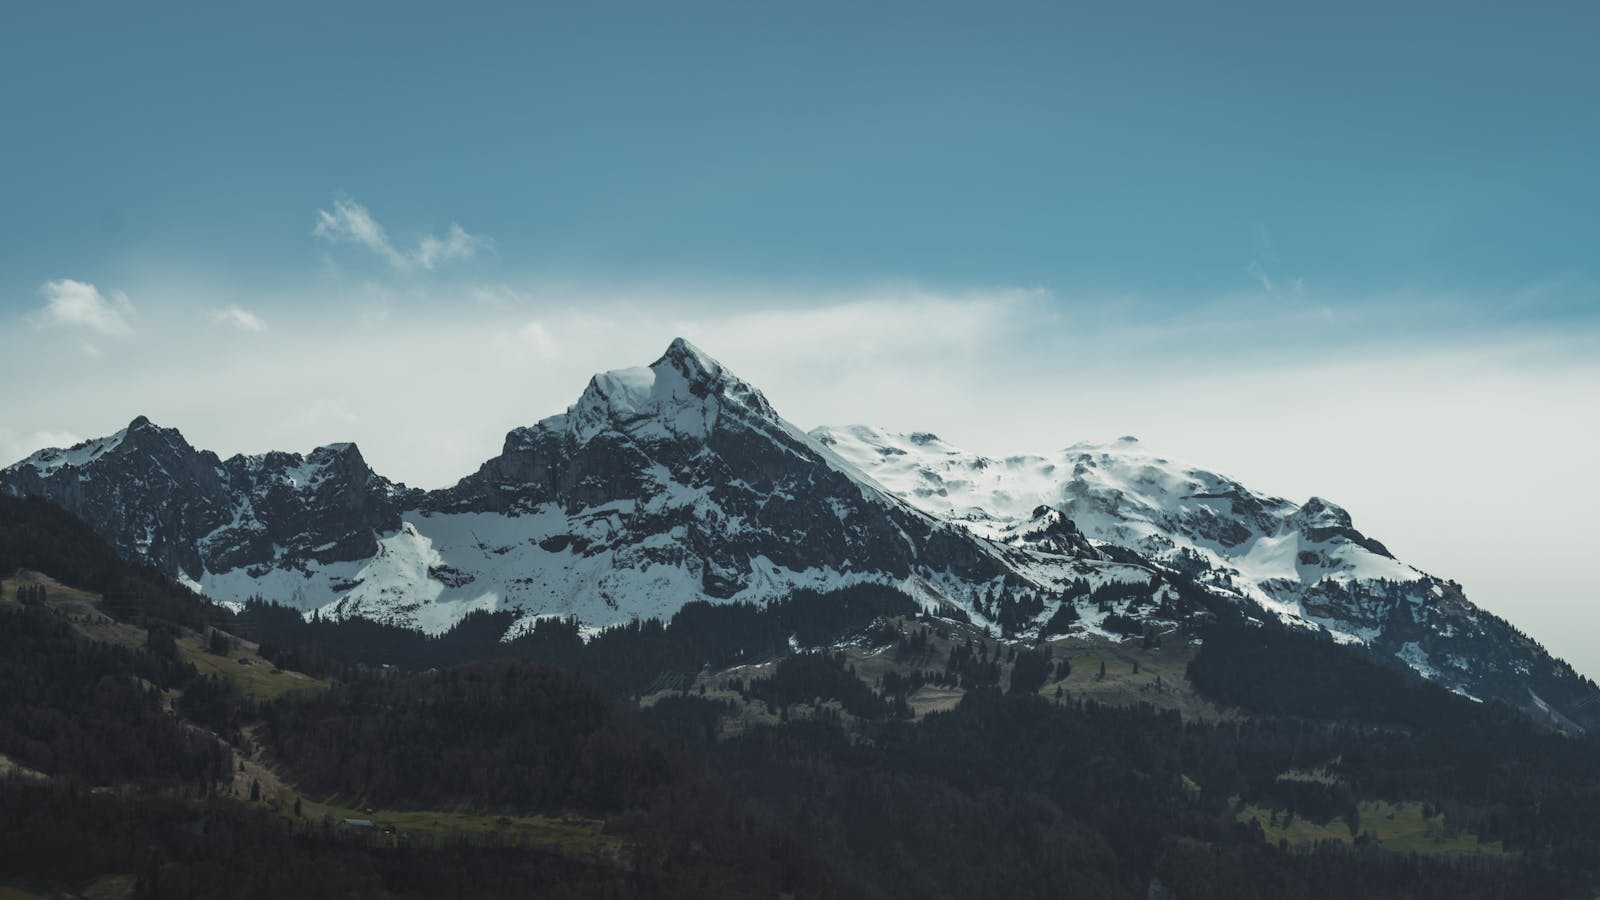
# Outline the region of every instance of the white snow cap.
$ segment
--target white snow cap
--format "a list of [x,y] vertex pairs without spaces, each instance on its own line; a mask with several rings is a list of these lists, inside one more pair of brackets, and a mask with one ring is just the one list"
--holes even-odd
[[567,410],[567,422],[580,444],[609,429],[621,429],[636,439],[703,438],[715,428],[719,416],[732,409],[776,421],[776,416],[762,393],[683,338],[675,338],[660,358],[649,366],[614,370],[594,376],[579,401]]
[[120,447],[129,431],[125,428],[109,436],[86,441],[69,448],[49,448],[38,451],[16,464],[12,468],[27,466],[34,468],[43,475],[48,476],[61,469],[82,467]]
[[44,448],[8,468],[31,467],[47,478],[62,469],[83,467],[118,449],[129,436],[146,431],[162,434],[166,431],[155,425],[145,416],[139,415],[124,428],[110,435],[85,441],[68,448]]

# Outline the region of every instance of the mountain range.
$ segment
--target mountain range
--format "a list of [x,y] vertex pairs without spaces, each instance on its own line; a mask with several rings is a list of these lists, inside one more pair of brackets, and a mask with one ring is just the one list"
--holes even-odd
[[374,473],[353,443],[222,459],[141,416],[117,433],[64,449],[46,449],[0,471],[0,492],[47,497],[91,525],[117,550],[226,605],[261,596],[323,617],[361,617],[439,634],[475,610],[516,612],[511,637],[545,617],[575,618],[587,629],[671,615],[691,601],[763,603],[796,592],[874,583],[896,586],[933,613],[972,621],[1011,639],[1077,634],[1122,640],[1192,633],[1221,614],[1277,623],[1357,646],[1471,698],[1502,700],[1565,728],[1600,727],[1596,686],[1503,620],[1471,604],[1456,583],[1419,571],[1355,528],[1348,512],[1320,497],[1297,503],[1256,493],[1233,479],[1163,458],[1130,437],[1043,454],[988,458],[949,445],[929,432],[893,433],[860,426],[801,429],[779,416],[759,390],[680,338],[652,365],[598,374],[567,411],[510,431],[499,454],[449,489],[412,489]]

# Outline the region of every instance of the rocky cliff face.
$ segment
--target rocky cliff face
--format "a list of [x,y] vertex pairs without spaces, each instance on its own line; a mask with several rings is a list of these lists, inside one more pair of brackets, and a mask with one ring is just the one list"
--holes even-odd
[[376,535],[400,528],[400,513],[408,491],[374,474],[354,444],[344,443],[318,448],[305,455],[277,452],[254,456],[236,456],[223,462],[233,503],[228,524],[206,535],[200,542],[206,571],[221,571],[280,563],[324,564],[369,558],[377,549]]
[[92,524],[113,545],[132,558],[153,565],[172,578],[197,584],[207,572],[256,570],[361,559],[371,555],[376,546],[374,534],[398,528],[402,489],[373,474],[353,444],[323,446],[307,455],[279,452],[221,460],[213,453],[193,448],[176,429],[158,427],[141,415],[118,433],[64,450],[44,450],[0,473],[0,485],[12,494],[45,496]]
[[142,415],[118,433],[65,450],[45,450],[4,471],[4,487],[16,495],[44,495],[95,526],[110,543],[129,555],[173,575],[201,570],[200,551],[194,539],[228,523],[232,506],[227,475],[215,455],[191,447],[175,429],[158,428]]

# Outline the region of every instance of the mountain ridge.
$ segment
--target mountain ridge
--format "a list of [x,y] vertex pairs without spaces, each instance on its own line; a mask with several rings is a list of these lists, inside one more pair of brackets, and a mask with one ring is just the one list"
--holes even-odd
[[546,616],[575,617],[592,629],[640,618],[666,618],[690,600],[764,602],[801,590],[825,590],[866,582],[894,585],[927,607],[1025,639],[1065,629],[1113,637],[1196,629],[1220,600],[1246,617],[1267,617],[1366,648],[1468,696],[1577,713],[1594,687],[1502,620],[1473,607],[1456,584],[1415,570],[1356,528],[1346,510],[1315,496],[1300,504],[1252,492],[1236,480],[1150,454],[1134,438],[993,460],[955,448],[928,432],[896,433],[855,426],[802,430],[783,419],[759,390],[680,337],[650,366],[598,373],[565,411],[509,431],[500,453],[450,487],[426,492],[389,481],[370,469],[355,444],[329,444],[305,454],[275,452],[222,459],[140,416],[118,433],[64,450],[43,450],[0,472],[0,491],[50,498],[95,526],[118,549],[225,603],[260,595],[335,617],[358,616],[438,633],[474,610],[517,612],[513,634]]

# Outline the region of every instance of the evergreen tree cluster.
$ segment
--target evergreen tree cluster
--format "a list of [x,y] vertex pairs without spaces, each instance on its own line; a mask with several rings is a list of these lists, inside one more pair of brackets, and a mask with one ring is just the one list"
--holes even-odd
[[35,607],[0,608],[0,752],[22,766],[49,775],[64,776],[99,785],[127,782],[179,784],[202,787],[231,771],[232,752],[209,735],[191,730],[164,710],[162,691],[182,688],[196,677],[190,665],[141,649],[88,641],[74,633],[68,624],[46,610]]
[[1013,694],[1032,694],[1038,691],[1048,680],[1054,668],[1050,660],[1044,653],[1033,650],[1024,650],[1017,653],[1010,675],[1009,692]]
[[263,709],[262,739],[272,754],[295,772],[302,790],[317,795],[339,795],[354,804],[407,808],[470,808],[521,813],[578,811],[607,814],[647,804],[652,793],[685,776],[683,767],[659,749],[649,735],[618,702],[568,671],[538,664],[507,662],[473,664],[406,678],[367,678],[337,686],[328,692],[290,697]]
[[24,569],[56,574],[72,586],[104,595],[106,611],[119,619],[141,623],[151,619],[171,622],[197,629],[227,622],[228,614],[185,588],[174,585],[154,569],[128,563],[86,525],[61,508],[41,498],[18,498],[0,494],[0,575]]
[[973,690],[998,685],[1001,677],[1001,664],[998,650],[991,655],[989,643],[982,641],[974,642],[971,638],[952,647],[944,669],[937,683],[947,686]]
[[[918,724],[892,720],[866,724],[859,734],[834,720],[796,720],[695,746],[708,765],[760,810],[815,842],[839,881],[873,897],[1076,896],[1135,898],[1160,895],[1156,882],[1180,897],[1234,898],[1580,897],[1593,884],[1595,863],[1551,855],[1535,843],[1508,857],[1424,857],[1341,843],[1287,850],[1266,844],[1250,825],[1234,822],[1230,798],[1240,792],[1259,802],[1289,802],[1289,796],[1254,793],[1307,752],[1303,723],[1278,718],[1262,724],[1197,725],[1149,708],[1114,708],[1081,701],[1063,704],[986,690],[971,692],[953,712],[930,714]],[[1357,729],[1312,750],[1351,746]],[[1308,806],[1298,814],[1320,816]]]
[[0,779],[0,879],[44,896],[75,895],[99,875],[133,875],[132,900],[204,898],[339,900],[432,900],[458,897],[491,900],[665,897],[851,897],[828,882],[826,870],[789,836],[774,833],[722,798],[708,797],[675,818],[636,824],[636,841],[620,859],[524,844],[489,833],[472,840],[414,842],[385,847],[367,837],[308,822],[292,830],[258,805],[159,793],[124,796],[67,783]]
[[748,685],[748,695],[765,702],[770,712],[798,704],[816,704],[829,700],[838,701],[845,711],[862,718],[881,718],[890,712],[890,705],[847,668],[842,653],[815,652],[789,656],[779,661],[770,676],[754,679]]

